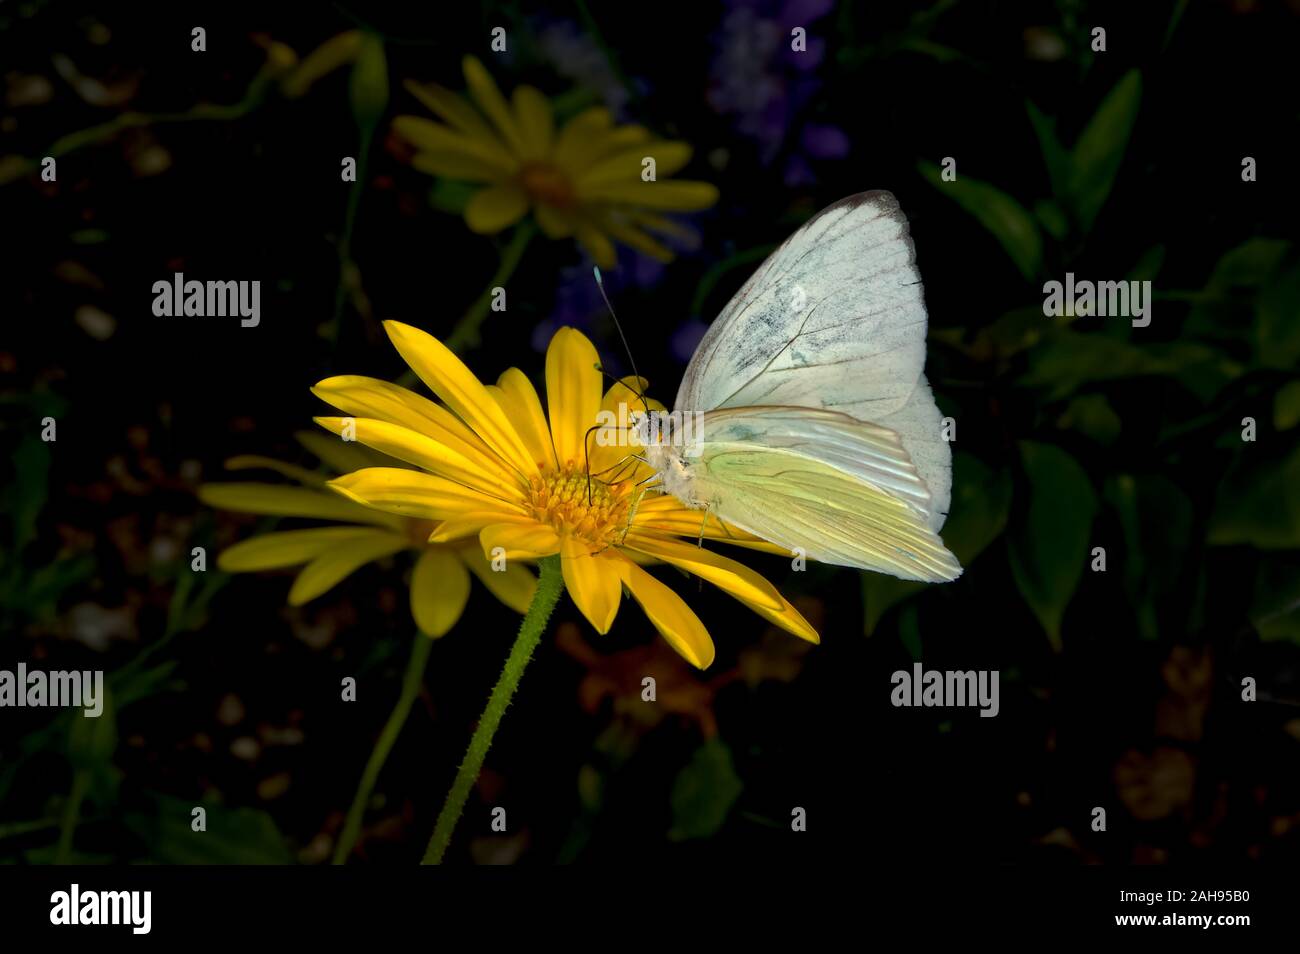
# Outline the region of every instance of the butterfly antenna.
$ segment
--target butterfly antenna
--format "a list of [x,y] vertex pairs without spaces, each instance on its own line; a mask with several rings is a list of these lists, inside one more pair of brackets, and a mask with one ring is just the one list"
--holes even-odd
[[[600,294],[609,312],[618,332],[633,372],[640,386],[642,379],[637,369],[633,355],[623,330],[604,287],[602,274],[599,266],[593,266],[593,273]],[[644,394],[634,391],[643,403],[648,418],[650,412],[647,401]]]

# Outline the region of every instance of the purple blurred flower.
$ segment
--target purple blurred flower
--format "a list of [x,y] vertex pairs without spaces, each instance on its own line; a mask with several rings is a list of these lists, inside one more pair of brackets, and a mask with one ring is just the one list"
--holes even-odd
[[622,116],[630,97],[628,90],[612,67],[605,52],[572,20],[551,20],[543,22],[536,27],[536,42],[542,53],[559,75],[596,94],[616,117]]
[[685,364],[690,361],[709,326],[700,317],[692,317],[681,323],[671,336],[670,344],[672,353],[681,363]]
[[[825,39],[812,33],[811,24],[831,12],[834,0],[729,0],[716,40],[717,54],[710,73],[709,103],[716,112],[733,118],[738,133],[755,141],[761,163],[770,165],[781,153],[801,111],[813,100],[822,84],[816,73],[825,56]],[[848,151],[848,139],[840,129],[825,125],[806,125],[798,140],[789,150],[783,173],[789,185],[802,184],[812,180],[811,160],[842,158]],[[792,30],[799,26],[808,31],[805,51],[792,50]]]
[[[544,353],[555,331],[562,326],[572,326],[595,338],[601,338],[595,327],[607,323],[607,309],[594,279],[592,262],[584,257],[584,263],[561,269],[556,292],[556,299],[549,318],[540,322],[535,326],[531,339],[533,350]],[[618,268],[602,272],[605,289],[616,309],[620,307],[621,293],[651,288],[661,280],[667,268],[665,264],[627,248],[618,246]],[[636,296],[627,295],[629,301]]]

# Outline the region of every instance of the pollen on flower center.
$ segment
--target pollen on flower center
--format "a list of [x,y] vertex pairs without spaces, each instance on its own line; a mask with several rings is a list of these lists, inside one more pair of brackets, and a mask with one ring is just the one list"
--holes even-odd
[[537,201],[559,208],[568,208],[574,206],[576,197],[573,187],[568,177],[561,171],[550,165],[542,163],[529,163],[524,165],[519,174],[520,183],[528,194]]
[[538,520],[548,524],[560,534],[580,537],[601,549],[616,543],[626,530],[629,518],[632,484],[625,481],[610,485],[594,478],[590,482],[590,504],[588,496],[588,478],[585,469],[571,465],[558,472],[553,470],[532,479],[531,502]]

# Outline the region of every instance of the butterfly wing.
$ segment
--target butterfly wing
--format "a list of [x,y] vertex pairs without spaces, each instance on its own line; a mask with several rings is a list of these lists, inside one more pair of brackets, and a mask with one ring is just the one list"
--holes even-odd
[[943,516],[935,513],[932,493],[911,460],[897,433],[883,426],[861,421],[841,413],[820,409],[776,406],[766,407],[727,408],[706,412],[701,417],[701,448],[707,451],[715,445],[748,446],[754,449],[779,450],[823,463],[842,472],[848,477],[867,483],[904,501],[933,529]]
[[[901,496],[881,488],[858,472],[851,472],[794,447],[772,446],[750,440],[708,441],[691,460],[691,480],[694,499],[726,522],[819,562],[887,573],[903,579],[930,582],[950,581],[960,575],[962,568],[929,525],[926,514]],[[905,462],[905,455],[895,458],[896,465]]]
[[[893,431],[928,492],[925,517],[931,529],[939,530],[950,506],[951,458],[948,443],[940,437],[941,417],[923,373],[927,319],[920,278],[905,216],[891,193],[877,191],[858,194],[835,203],[807,222],[765,261],[713,323],[690,362],[677,397],[676,409],[689,412],[777,405],[837,411]],[[813,427],[816,433],[842,428],[795,416],[789,420]]]
[[835,203],[806,223],[765,260],[709,328],[686,370],[675,409],[691,413],[725,407],[776,405],[828,408],[874,422],[902,408],[916,388],[925,360],[926,311],[906,218],[891,193],[877,191],[858,194]]

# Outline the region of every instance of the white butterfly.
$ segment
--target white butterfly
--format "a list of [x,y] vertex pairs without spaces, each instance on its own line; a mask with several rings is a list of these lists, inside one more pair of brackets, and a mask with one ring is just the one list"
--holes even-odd
[[[677,429],[640,427],[644,453],[665,491],[744,530],[817,561],[877,571],[911,580],[948,582],[963,571],[937,534],[950,507],[951,452],[940,434],[941,416],[923,374],[927,317],[906,218],[892,194],[875,190],[842,199],[811,219],[767,259],[712,324],[687,367],[671,418]],[[682,440],[680,421],[699,421],[694,439]]]

